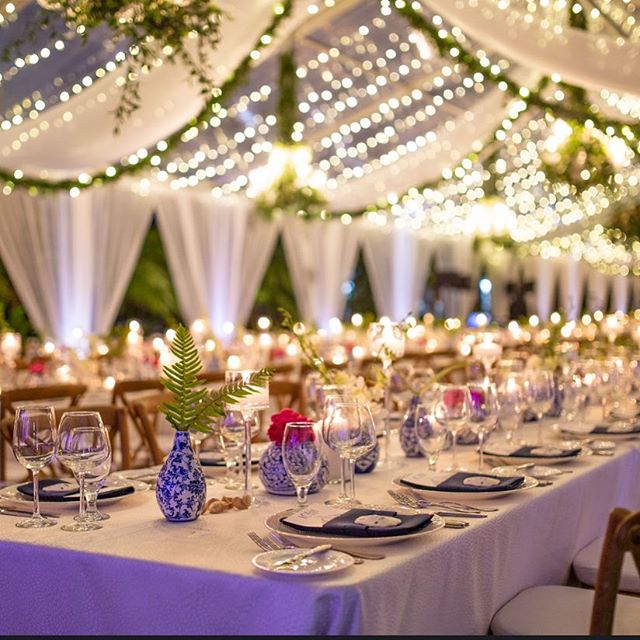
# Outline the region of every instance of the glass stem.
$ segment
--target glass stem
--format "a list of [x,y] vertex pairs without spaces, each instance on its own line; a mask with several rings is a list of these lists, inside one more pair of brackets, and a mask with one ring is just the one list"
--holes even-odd
[[484,453],[484,431],[480,430],[478,434],[479,446],[479,469],[481,470],[483,469],[484,459],[483,457]]
[[90,489],[85,489],[86,507],[86,511],[87,515],[92,515],[97,513],[97,499],[98,491],[92,488]]
[[390,461],[391,451],[390,452],[391,444],[390,417],[390,403],[391,363],[383,363],[383,367],[386,377],[386,381],[384,393],[384,402],[385,416],[384,420],[385,430],[385,462],[387,465]]
[[80,505],[79,512],[80,520],[82,521],[86,518],[85,491],[85,473],[79,473],[78,475],[80,491]]
[[456,449],[457,431],[455,430],[451,430],[452,438],[452,463],[451,465],[453,469],[457,469],[456,454]]
[[194,445],[194,452],[195,458],[198,464],[200,465],[200,459],[201,441],[199,440],[195,440]]
[[346,479],[347,471],[346,469],[347,459],[340,456],[341,487],[341,497],[345,499],[348,497],[346,485]]
[[356,497],[355,488],[355,460],[348,460],[349,465],[350,481],[351,486],[350,487],[350,496],[353,501]]
[[39,491],[39,469],[32,469],[33,483],[33,494],[34,498],[33,511],[33,518],[40,518]]
[[251,482],[251,428],[250,419],[243,417],[244,431],[244,487],[245,495],[251,495],[252,491]]
[[297,499],[298,505],[303,506],[307,504],[308,486],[296,486]]
[[438,458],[438,454],[437,453],[433,454],[429,453],[427,458],[428,462],[428,467],[429,471],[436,471],[436,467]]
[[541,414],[538,418],[538,446],[541,446],[543,443],[543,439],[542,422],[542,416]]

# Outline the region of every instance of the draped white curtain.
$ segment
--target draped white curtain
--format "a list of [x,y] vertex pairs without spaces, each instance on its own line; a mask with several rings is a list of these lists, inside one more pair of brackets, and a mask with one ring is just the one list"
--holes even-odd
[[474,254],[471,237],[445,237],[432,239],[436,258],[436,265],[438,272],[449,272],[470,277],[470,289],[466,289],[447,287],[441,288],[441,294],[444,302],[446,315],[464,318],[470,313],[477,295],[477,288],[479,272],[479,261]]
[[525,20],[512,6],[501,10],[495,0],[426,0],[429,6],[450,22],[458,26],[488,50],[493,50],[526,67],[548,75],[559,73],[564,81],[597,91],[606,88],[620,92],[640,96],[640,44],[602,34],[595,34],[565,26],[558,35],[551,29],[542,25],[540,19]]
[[612,296],[613,310],[627,312],[628,308],[629,292],[629,277],[619,275],[613,276],[613,292]]
[[304,321],[313,321],[319,328],[327,328],[330,318],[342,316],[346,299],[342,289],[343,284],[350,279],[355,269],[358,247],[358,225],[344,225],[338,220],[325,221],[294,218],[283,222],[283,237],[285,253],[297,303]]
[[558,273],[560,269],[560,265],[557,261],[538,258],[532,258],[525,261],[527,273],[534,282],[534,297],[535,301],[533,314],[534,312],[543,321],[547,321],[552,311],[552,307]]
[[409,229],[392,226],[388,227],[376,227],[363,222],[362,229],[362,242],[365,262],[372,289],[377,314],[389,316],[393,321],[400,321],[408,314],[417,310],[424,291],[429,261],[429,249],[426,239],[418,232]]
[[245,198],[229,198],[214,200],[209,195],[180,193],[161,197],[158,202],[158,217],[159,227],[180,309],[186,321],[190,323],[197,319],[207,319],[217,335],[224,335],[224,324],[230,322],[237,326],[246,324],[259,286],[269,263],[277,236],[278,224],[263,219],[254,214],[252,202]]
[[586,275],[586,269],[584,263],[571,257],[568,257],[560,263],[559,274],[560,272],[560,283],[562,307],[568,320],[576,320],[580,314]]
[[112,188],[95,188],[74,199],[65,194],[34,197],[17,190],[11,196],[0,198],[0,255],[15,288],[32,322],[39,332],[67,344],[74,343],[74,329],[80,329],[86,334],[107,332],[112,326],[136,263],[151,217],[151,203],[131,192]]
[[588,306],[589,312],[592,313],[597,310],[603,310],[607,301],[608,287],[609,286],[608,277],[604,274],[594,269],[591,269],[589,275]]

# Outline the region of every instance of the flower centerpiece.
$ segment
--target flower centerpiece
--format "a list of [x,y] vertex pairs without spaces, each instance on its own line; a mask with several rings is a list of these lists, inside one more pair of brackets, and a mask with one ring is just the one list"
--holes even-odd
[[[268,435],[271,443],[261,456],[259,463],[259,477],[264,486],[269,493],[279,495],[296,496],[296,490],[284,466],[282,455],[282,445],[286,425],[291,422],[303,422],[309,420],[306,416],[299,414],[288,407],[272,415]],[[320,490],[326,483],[328,479],[328,467],[326,459],[323,457],[318,473],[309,488],[309,493],[314,493]],[[316,437],[311,427],[306,434],[302,434],[301,442],[306,438],[311,441]]]
[[188,329],[181,325],[177,329],[170,351],[175,362],[164,367],[161,382],[173,396],[159,407],[169,423],[176,430],[173,448],[163,465],[156,482],[156,498],[163,514],[169,521],[187,521],[196,519],[202,513],[206,497],[206,484],[203,472],[195,457],[190,444],[189,431],[193,430],[208,434],[213,432],[211,424],[217,418],[224,416],[225,404],[232,403],[259,391],[273,374],[271,369],[262,369],[252,374],[245,383],[228,384],[216,390],[210,390],[203,386],[197,374],[203,369],[195,343]]

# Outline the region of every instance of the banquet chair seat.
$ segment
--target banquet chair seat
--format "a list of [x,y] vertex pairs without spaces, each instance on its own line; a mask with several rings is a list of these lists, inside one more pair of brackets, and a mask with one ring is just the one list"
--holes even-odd
[[269,382],[269,397],[274,400],[277,412],[278,411],[288,407],[297,411],[301,414],[306,415],[306,404],[302,382],[275,379]]
[[167,392],[142,397],[134,402],[132,408],[135,419],[140,429],[153,464],[155,465],[162,464],[166,455],[160,445],[156,425],[160,407],[165,402],[171,400],[173,396]]
[[[595,585],[598,568],[598,564],[604,538],[600,537],[595,540],[580,551],[575,557],[573,563],[573,568],[577,578],[584,585],[592,587]],[[634,565],[632,557],[627,554],[624,559],[620,581],[620,590],[626,592],[640,594],[640,576]]]
[[491,623],[493,635],[530,636],[548,635],[640,635],[640,598],[618,594],[623,563],[626,553],[631,552],[638,573],[640,570],[640,512],[632,513],[625,509],[617,508],[611,512],[599,562],[595,591],[574,587],[554,585],[528,588],[521,592],[503,606],[495,615]]

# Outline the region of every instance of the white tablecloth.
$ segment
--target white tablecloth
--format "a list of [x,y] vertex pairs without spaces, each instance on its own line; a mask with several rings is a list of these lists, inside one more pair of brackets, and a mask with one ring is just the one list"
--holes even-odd
[[[633,445],[620,444],[614,457],[589,457],[570,464],[573,473],[560,476],[553,486],[528,490],[490,502],[501,510],[463,530],[444,529],[420,539],[382,547],[387,559],[366,562],[334,575],[318,578],[265,575],[252,568],[250,560],[259,550],[245,534],[252,529],[265,534],[264,520],[270,514],[292,506],[292,499],[268,496],[268,504],[255,510],[204,516],[192,523],[172,524],[162,518],[152,492],[141,493],[105,508],[113,515],[102,530],[82,534],[65,532],[56,527],[43,530],[17,530],[14,518],[0,516],[0,633],[11,634],[485,634],[495,611],[522,589],[533,585],[565,583],[574,554],[603,532],[610,509],[615,506],[640,507],[640,452]],[[391,503],[385,493],[395,475],[426,466],[424,460],[404,460],[402,469],[357,477],[358,497],[375,503]],[[460,459],[470,465],[476,461],[469,447]],[[325,500],[335,487],[329,486],[311,500]]]

